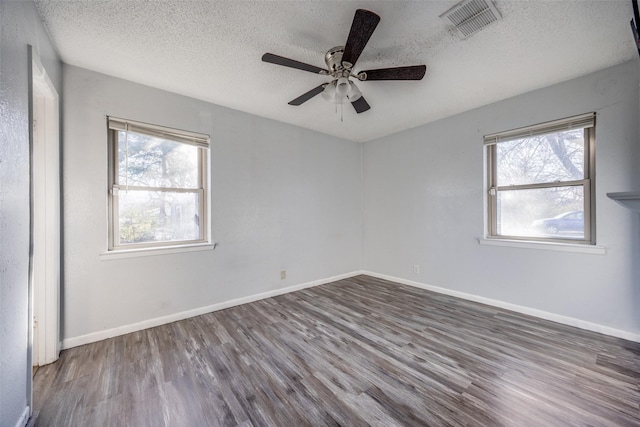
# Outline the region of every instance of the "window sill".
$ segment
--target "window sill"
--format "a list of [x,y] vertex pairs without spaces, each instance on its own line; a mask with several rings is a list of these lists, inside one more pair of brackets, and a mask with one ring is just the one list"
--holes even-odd
[[550,242],[543,242],[525,241],[502,239],[498,239],[478,238],[478,243],[481,245],[497,246],[544,250],[567,252],[582,253],[602,255],[606,255],[606,248],[603,246],[583,244],[556,243]]
[[195,244],[167,247],[143,248],[133,249],[117,250],[100,253],[99,257],[102,261],[107,260],[151,256],[204,251],[213,251],[216,247],[218,243],[203,243],[199,244]]

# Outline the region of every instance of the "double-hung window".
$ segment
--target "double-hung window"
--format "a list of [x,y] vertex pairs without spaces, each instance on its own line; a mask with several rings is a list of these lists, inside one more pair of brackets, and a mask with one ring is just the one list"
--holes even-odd
[[178,246],[187,244],[204,243],[208,242],[208,155],[209,139],[207,135],[136,122],[108,116],[109,170],[109,250]]
[[595,244],[594,167],[595,113],[583,115],[485,136],[484,143],[486,147],[488,194],[488,238],[494,238],[571,243]]

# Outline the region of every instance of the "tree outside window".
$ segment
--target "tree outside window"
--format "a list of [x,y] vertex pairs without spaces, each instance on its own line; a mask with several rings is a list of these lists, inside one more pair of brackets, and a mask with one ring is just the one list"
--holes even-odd
[[112,157],[111,180],[112,247],[132,247],[144,245],[172,244],[205,241],[205,225],[202,220],[205,215],[206,148],[197,144],[190,143],[190,135],[176,137],[176,131],[164,132],[154,126],[147,131],[141,123],[132,126],[133,130],[126,124],[122,126],[114,120],[110,135]]
[[565,119],[562,123],[555,122],[530,128],[485,137],[485,142],[488,146],[489,218],[489,237],[581,242],[592,243],[593,215],[592,199],[593,143],[594,125],[593,114],[590,120]]

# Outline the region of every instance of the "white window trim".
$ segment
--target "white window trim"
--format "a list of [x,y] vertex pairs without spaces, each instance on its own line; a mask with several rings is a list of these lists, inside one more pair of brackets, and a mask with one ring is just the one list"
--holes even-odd
[[481,245],[492,246],[511,247],[529,249],[545,250],[550,251],[567,252],[593,254],[602,255],[606,255],[606,247],[598,245],[561,243],[542,241],[538,242],[534,241],[504,239],[478,238],[478,243]]
[[212,251],[217,247],[217,243],[199,243],[201,244],[177,245],[170,247],[142,248],[128,249],[120,249],[104,252],[99,255],[100,260],[105,261],[117,259],[134,258],[139,257],[165,255],[183,253],[207,251]]
[[[500,246],[540,248],[555,250],[567,250],[562,248],[587,247],[605,249],[596,245],[595,198],[595,130],[596,113],[585,114],[492,134],[483,136],[483,143],[485,147],[484,165],[485,169],[485,211],[487,216],[485,222],[485,239],[479,239],[479,243]],[[585,161],[584,166],[585,176],[583,180],[541,184],[523,185],[514,186],[523,189],[530,187],[534,188],[558,185],[581,185],[584,189],[585,239],[577,241],[571,239],[519,236],[498,235],[495,229],[495,202],[491,199],[497,197],[497,191],[500,187],[495,186],[495,157],[493,146],[499,143],[537,135],[574,129],[591,129],[588,133],[589,137],[585,142]]]
[[[210,200],[210,157],[209,153],[210,135],[160,126],[106,115],[108,136],[108,181],[109,185],[107,197],[108,201],[108,244],[106,252],[100,254],[100,259],[111,259],[208,250],[213,250],[216,245],[211,243],[210,222],[211,205]],[[199,162],[201,187],[198,191],[201,195],[202,216],[201,229],[201,238],[197,240],[152,242],[143,244],[135,244],[119,245],[115,243],[117,226],[114,211],[117,207],[117,203],[114,199],[113,195],[126,186],[116,183],[117,136],[117,131],[126,130],[167,139],[178,142],[199,147]]]

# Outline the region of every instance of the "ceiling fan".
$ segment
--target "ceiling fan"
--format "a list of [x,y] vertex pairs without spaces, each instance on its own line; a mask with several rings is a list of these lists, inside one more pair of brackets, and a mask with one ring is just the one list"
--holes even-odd
[[345,46],[339,46],[329,49],[324,56],[327,69],[304,63],[270,53],[265,53],[262,57],[262,61],[306,71],[325,76],[331,76],[332,80],[316,87],[289,102],[289,105],[299,106],[313,97],[321,93],[328,100],[334,99],[340,103],[346,99],[352,104],[357,113],[363,113],[371,108],[355,84],[350,78],[355,78],[359,81],[390,80],[420,80],[424,77],[426,70],[426,65],[419,65],[361,71],[357,74],[353,72],[353,68],[380,20],[379,16],[373,12],[359,8],[355,14]]

